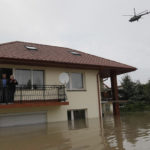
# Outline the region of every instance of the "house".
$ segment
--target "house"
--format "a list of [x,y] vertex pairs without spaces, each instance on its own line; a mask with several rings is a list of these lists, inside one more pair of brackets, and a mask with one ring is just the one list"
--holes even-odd
[[[79,51],[67,48],[37,44],[25,42],[20,42],[16,41],[14,42],[0,44],[0,74],[1,76],[4,72],[7,76],[8,79],[11,74],[13,74],[19,83],[16,90],[15,95],[15,100],[13,104],[6,104],[0,103],[0,127],[40,123],[61,121],[72,120],[80,118],[98,118],[101,114],[101,100],[100,89],[101,79],[111,77],[113,99],[116,100],[118,99],[117,87],[117,75],[137,70],[136,68],[124,64],[99,57],[92,55]],[[59,79],[59,75],[64,72],[69,75],[69,83],[65,86],[60,83]],[[118,105],[114,105],[114,110],[117,114],[118,110]]]

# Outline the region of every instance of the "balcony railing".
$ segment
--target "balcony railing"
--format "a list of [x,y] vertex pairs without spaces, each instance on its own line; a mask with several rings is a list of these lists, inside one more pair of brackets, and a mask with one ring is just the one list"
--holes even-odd
[[29,87],[22,85],[20,85],[16,87],[16,90],[14,94],[14,98],[12,98],[12,90],[9,86],[4,88],[2,87],[0,87],[0,103],[8,103],[12,102],[16,103],[33,102],[40,102],[55,101],[59,102],[66,101],[65,85],[49,85],[37,86]]

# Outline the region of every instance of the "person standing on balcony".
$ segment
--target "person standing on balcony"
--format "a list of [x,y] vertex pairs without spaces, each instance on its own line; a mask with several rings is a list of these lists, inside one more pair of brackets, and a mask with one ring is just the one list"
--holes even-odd
[[2,78],[0,82],[0,102],[3,103],[8,103],[8,81],[6,77],[6,74],[2,74]]
[[8,90],[9,88],[8,94],[9,92],[9,103],[13,103],[14,101],[14,96],[16,89],[16,85],[18,85],[18,83],[16,79],[15,80],[13,75],[11,75],[9,80],[8,83],[8,88],[9,86]]

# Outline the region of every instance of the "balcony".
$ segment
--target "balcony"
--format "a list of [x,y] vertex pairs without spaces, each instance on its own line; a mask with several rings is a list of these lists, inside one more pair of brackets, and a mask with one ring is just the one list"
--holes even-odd
[[69,103],[70,102],[66,102],[66,99],[65,86],[61,85],[52,85],[36,86],[32,86],[34,87],[28,86],[20,85],[16,87],[16,90],[14,95],[14,99],[13,103],[10,103],[12,99],[12,98],[10,95],[10,91],[11,91],[10,87],[0,88],[0,108],[13,108],[28,107],[32,107],[47,106],[51,106],[68,105]]

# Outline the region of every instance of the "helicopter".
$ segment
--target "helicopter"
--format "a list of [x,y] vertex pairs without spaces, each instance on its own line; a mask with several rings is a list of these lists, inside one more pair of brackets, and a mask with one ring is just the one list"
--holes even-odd
[[137,15],[136,11],[134,7],[134,15],[123,15],[126,16],[132,16],[129,20],[129,22],[139,21],[139,18],[140,20],[142,16],[150,14],[150,11],[146,10],[138,14]]

